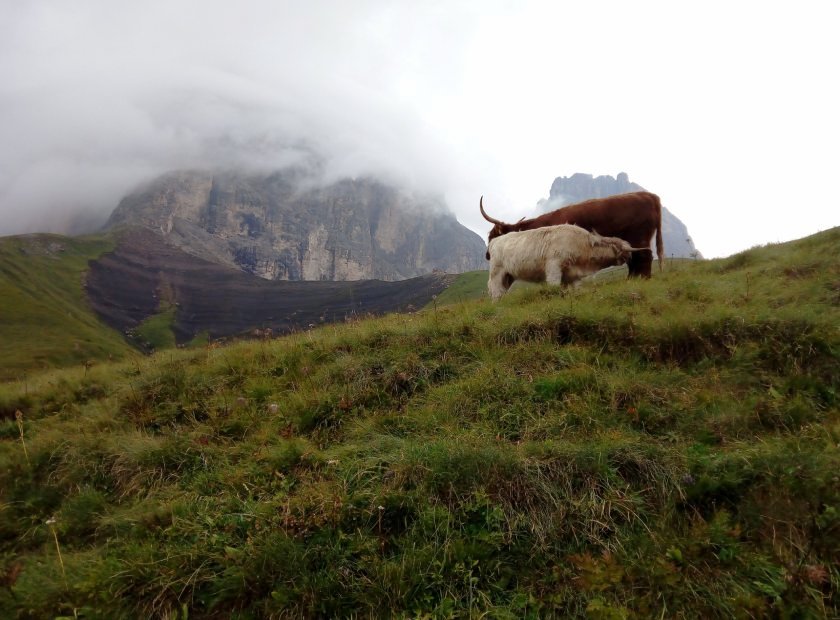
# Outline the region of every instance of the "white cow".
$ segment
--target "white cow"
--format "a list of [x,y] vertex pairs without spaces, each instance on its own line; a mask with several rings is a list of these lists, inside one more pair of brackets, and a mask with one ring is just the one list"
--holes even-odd
[[602,237],[575,225],[563,224],[510,233],[493,238],[489,243],[490,269],[488,287],[491,298],[496,302],[516,280],[567,285],[574,283],[583,277],[607,267],[627,263],[633,250],[628,242],[615,237]]

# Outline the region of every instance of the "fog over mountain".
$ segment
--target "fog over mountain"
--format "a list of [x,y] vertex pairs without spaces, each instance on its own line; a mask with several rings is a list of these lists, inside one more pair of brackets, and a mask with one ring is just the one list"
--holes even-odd
[[[353,3],[352,11],[336,1],[289,8],[284,3],[252,2],[234,6],[219,2],[151,2],[135,6],[95,1],[66,7],[48,3],[3,3],[4,20],[0,24],[0,67],[5,77],[0,89],[0,210],[0,234],[41,230],[68,231],[105,219],[121,198],[140,183],[172,169],[222,169],[273,170],[293,164],[313,166],[328,182],[344,176],[373,175],[388,181],[440,191],[456,168],[441,144],[400,93],[390,87],[400,70],[399,58],[387,53],[392,43],[380,30],[390,19],[377,2]],[[411,56],[412,40],[408,36],[404,55]],[[443,44],[456,32],[439,32]]]
[[500,219],[516,220],[531,209],[553,177],[581,170],[609,174],[627,170],[683,220],[706,257],[726,255],[757,244],[788,240],[839,224],[831,180],[837,170],[831,155],[840,139],[840,93],[831,79],[840,50],[831,3],[786,4],[711,2],[690,6],[658,0],[547,3],[536,0],[453,0],[449,2],[395,3],[384,0],[284,2],[265,0],[148,0],[138,4],[100,0],[0,0],[0,235],[37,230],[79,231],[103,220],[126,194],[162,173],[184,169],[265,171],[312,163],[327,183],[343,177],[369,177],[442,196],[462,224],[484,236],[488,230],[476,207],[481,194]]

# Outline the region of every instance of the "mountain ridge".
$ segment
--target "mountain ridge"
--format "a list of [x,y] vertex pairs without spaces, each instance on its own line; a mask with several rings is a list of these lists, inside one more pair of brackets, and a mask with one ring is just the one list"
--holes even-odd
[[189,253],[271,280],[399,280],[437,271],[456,273],[484,268],[484,243],[480,236],[461,225],[440,199],[426,195],[411,194],[372,178],[342,179],[326,185],[314,184],[302,171],[286,169],[269,174],[235,172],[179,171],[162,176],[123,198],[108,220],[107,227],[138,224],[157,230],[172,244]]

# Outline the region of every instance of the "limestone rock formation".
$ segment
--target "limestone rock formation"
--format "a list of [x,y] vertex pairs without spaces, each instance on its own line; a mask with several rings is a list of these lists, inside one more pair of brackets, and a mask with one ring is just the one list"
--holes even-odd
[[300,170],[288,169],[274,173],[261,175],[230,172],[176,172],[165,175],[123,199],[109,219],[108,227],[139,224],[164,234],[168,242],[189,253],[222,264],[229,265],[270,280],[352,280],[375,279],[395,281],[437,271],[456,273],[485,268],[484,242],[478,235],[461,225],[438,198],[410,194],[371,178],[347,179],[324,186],[313,185]]
[[[645,190],[641,185],[629,181],[628,175],[622,171],[616,178],[606,175],[595,177],[590,174],[576,173],[569,177],[557,177],[552,184],[549,199],[541,202],[538,208],[541,213],[593,198],[600,198],[617,194]],[[701,254],[694,245],[685,225],[663,205],[662,218],[663,240],[665,250],[664,254],[668,257],[681,257],[700,258]]]

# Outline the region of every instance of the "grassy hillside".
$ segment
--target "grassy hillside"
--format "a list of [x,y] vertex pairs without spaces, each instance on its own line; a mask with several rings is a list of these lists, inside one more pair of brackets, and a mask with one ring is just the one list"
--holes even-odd
[[25,617],[169,618],[366,617],[818,618],[840,616],[840,402],[840,228],[796,242],[757,248],[723,260],[682,263],[649,281],[597,280],[565,294],[546,287],[523,288],[494,305],[485,299],[323,328],[280,339],[192,351],[165,352],[139,361],[40,375],[23,386],[0,385],[0,565],[0,615]]
[[0,382],[24,378],[34,371],[139,355],[131,343],[144,350],[162,349],[218,337],[237,337],[270,327],[277,333],[299,330],[309,325],[342,320],[349,315],[376,315],[409,307],[422,307],[432,296],[442,291],[456,276],[429,275],[403,281],[305,282],[269,281],[188,255],[165,244],[162,238],[144,229],[126,229],[95,237],[69,238],[56,235],[27,235],[0,239],[0,340]]
[[0,381],[19,378],[33,370],[84,363],[89,360],[119,359],[131,354],[132,350],[119,334],[105,327],[91,311],[85,299],[82,280],[88,261],[112,249],[114,240],[106,236],[71,238],[56,235],[40,234],[0,238],[0,343]]
[[489,273],[486,269],[459,274],[455,281],[436,297],[433,303],[427,304],[426,308],[433,308],[437,306],[460,303],[472,300],[481,299],[487,295],[487,282]]

